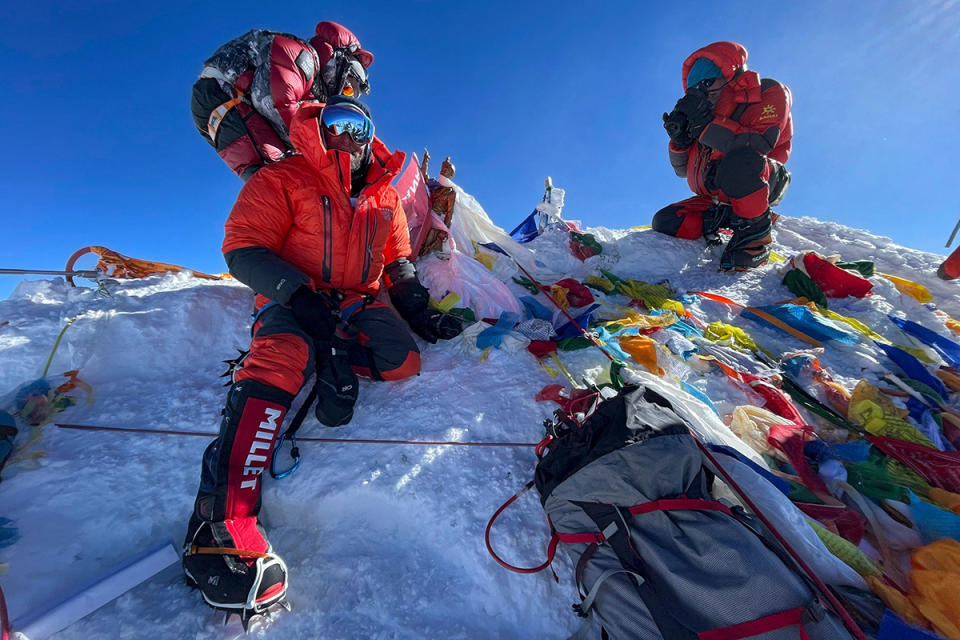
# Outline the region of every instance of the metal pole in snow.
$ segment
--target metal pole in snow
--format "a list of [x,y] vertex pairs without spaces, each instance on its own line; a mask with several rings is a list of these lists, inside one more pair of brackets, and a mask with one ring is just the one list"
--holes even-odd
[[72,276],[93,279],[97,279],[101,272],[94,270],[70,271],[60,270],[39,270],[17,269],[8,269],[4,268],[0,270],[0,275],[51,275]]
[[960,229],[960,218],[958,221],[949,237],[945,247],[949,248],[951,245],[955,237]]

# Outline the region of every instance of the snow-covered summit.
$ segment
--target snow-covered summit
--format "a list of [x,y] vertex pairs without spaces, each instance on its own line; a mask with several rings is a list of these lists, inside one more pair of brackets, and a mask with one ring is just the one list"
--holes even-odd
[[[281,616],[262,634],[279,638],[566,638],[581,622],[569,609],[577,599],[572,568],[557,559],[558,584],[547,571],[533,576],[508,573],[490,559],[483,544],[483,529],[492,512],[531,477],[535,462],[533,448],[304,443],[301,469],[286,479],[265,481],[263,518],[273,543],[290,568],[290,613]],[[40,375],[54,342],[68,318],[77,318],[63,336],[49,373],[76,369],[93,390],[92,404],[80,403],[55,417],[63,422],[215,433],[224,397],[223,362],[248,344],[253,293],[239,282],[202,280],[181,274],[108,283],[108,297],[91,288],[71,288],[60,279],[20,283],[0,311],[0,395]],[[0,579],[13,619],[32,611],[158,540],[182,540],[197,484],[205,437],[70,431],[47,424],[26,458],[5,468],[0,491],[0,517],[11,520],[19,539],[0,551]],[[449,342],[422,346],[423,371],[419,378],[393,383],[363,381],[353,423],[328,430],[309,417],[300,433],[304,436],[537,443],[555,406],[533,400],[543,386],[558,382],[524,349],[477,350],[473,332]],[[565,234],[548,232],[528,245],[550,267],[578,280],[597,273],[600,266],[622,277],[655,283],[667,280],[676,291],[709,291],[748,305],[765,305],[791,298],[776,264],[733,276],[716,272],[717,257],[699,242],[679,240],[646,230],[592,229],[604,252],[582,263],[570,255]],[[220,619],[184,583],[178,569],[169,569],[56,636],[60,638],[222,638]],[[940,310],[960,319],[960,286],[935,278],[940,256],[905,248],[867,232],[809,218],[780,218],[773,250],[786,258],[807,248],[849,260],[874,259],[877,270],[926,285]],[[934,309],[900,293],[891,281],[876,275],[872,297],[831,301],[831,310],[855,318],[896,341],[910,344],[886,316],[900,314],[948,338],[952,335]],[[498,520],[493,543],[514,564],[532,566],[542,561],[547,528],[538,501],[528,494]],[[827,346],[820,360],[838,381],[851,388],[880,358],[870,344]],[[760,343],[781,351],[806,346],[775,330],[737,317],[734,310],[716,302],[698,301],[687,308],[704,323],[719,320],[745,328]],[[742,393],[719,375],[688,377],[725,414],[744,402]],[[578,378],[598,379],[606,361],[596,349],[562,353],[563,364]],[[525,290],[506,279],[518,297]]]

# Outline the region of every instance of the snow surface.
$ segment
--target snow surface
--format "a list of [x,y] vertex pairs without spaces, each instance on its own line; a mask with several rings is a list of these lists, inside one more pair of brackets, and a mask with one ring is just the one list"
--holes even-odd
[[[262,515],[272,542],[289,566],[291,612],[250,633],[251,638],[565,638],[581,624],[569,606],[577,600],[572,568],[561,553],[554,565],[559,583],[546,571],[533,576],[511,573],[498,566],[484,549],[483,530],[491,513],[533,476],[533,449],[304,443],[302,467],[288,479],[265,481]],[[181,274],[108,284],[109,298],[90,288],[71,288],[61,280],[22,282],[8,300],[0,302],[0,345],[0,393],[37,377],[66,318],[80,316],[64,336],[50,373],[76,368],[95,391],[95,404],[74,406],[55,418],[63,422],[215,432],[225,394],[222,362],[248,344],[252,292],[237,282],[210,282]],[[21,538],[0,552],[0,562],[9,564],[0,579],[13,619],[28,613],[159,540],[182,541],[207,438],[62,430],[49,424],[34,449],[47,455],[7,467],[0,489],[0,516],[12,519]],[[411,380],[390,383],[363,381],[355,417],[349,426],[331,431],[309,417],[300,434],[326,437],[537,442],[555,406],[532,399],[543,386],[555,382],[527,351],[492,350],[485,359],[467,336],[436,345],[423,344],[423,374]],[[530,245],[549,266],[580,279],[604,266],[620,276],[652,282],[667,280],[678,290],[708,290],[756,306],[791,298],[774,264],[736,276],[716,272],[717,256],[698,242],[678,240],[646,230],[594,229],[605,251],[582,264],[569,254],[564,234],[548,233]],[[185,586],[178,568],[169,569],[55,636],[59,638],[222,638],[237,633]],[[877,269],[927,285],[939,308],[960,319],[960,286],[934,277],[941,257],[895,245],[889,238],[809,218],[780,218],[774,249],[785,257],[804,249],[875,260]],[[901,294],[886,279],[875,277],[872,297],[831,301],[832,310],[858,318],[896,342],[911,344],[885,317],[898,312],[948,337],[950,333],[932,310]],[[496,523],[492,543],[512,563],[530,567],[543,561],[548,528],[533,491],[511,506]],[[878,351],[865,342],[849,348],[830,343],[820,361],[846,387],[877,370]],[[805,346],[774,330],[737,317],[723,305],[704,300],[689,307],[701,320],[730,322],[746,329],[758,342],[778,351]],[[687,380],[707,393],[724,413],[749,400],[721,375],[691,373]],[[606,361],[596,349],[561,354],[565,365],[577,376],[596,379]]]

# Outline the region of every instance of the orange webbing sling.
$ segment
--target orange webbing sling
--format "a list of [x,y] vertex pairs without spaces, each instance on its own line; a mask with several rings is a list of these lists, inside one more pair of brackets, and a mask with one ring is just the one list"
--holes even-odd
[[[121,278],[140,278],[152,275],[169,272],[178,273],[184,271],[188,271],[198,278],[217,280],[230,277],[225,274],[212,275],[188,269],[177,265],[131,258],[102,246],[89,246],[76,251],[69,259],[65,268],[66,271],[72,271],[77,259],[88,253],[94,253],[100,257],[95,269],[112,277]],[[72,286],[76,286],[71,275],[67,275],[66,279]]]

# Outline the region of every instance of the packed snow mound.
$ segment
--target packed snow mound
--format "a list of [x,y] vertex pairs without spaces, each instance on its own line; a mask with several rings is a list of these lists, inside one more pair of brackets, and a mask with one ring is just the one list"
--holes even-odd
[[[547,572],[524,576],[503,570],[486,553],[482,531],[491,513],[533,476],[533,447],[482,448],[371,444],[303,443],[301,469],[283,480],[265,479],[262,517],[273,544],[289,566],[292,611],[252,636],[287,638],[565,638],[582,623],[569,609],[579,599],[563,554],[555,562],[559,584]],[[91,288],[71,288],[61,279],[21,283],[0,309],[0,395],[40,375],[55,340],[69,318],[77,318],[64,334],[49,369],[51,375],[75,368],[93,390],[93,404],[82,402],[55,416],[58,422],[215,433],[225,394],[222,363],[248,345],[253,293],[237,281],[204,281],[180,274],[108,283],[106,295]],[[72,431],[47,424],[26,456],[5,468],[0,489],[0,516],[9,519],[20,538],[0,551],[1,580],[13,620],[30,613],[159,540],[182,541],[197,485],[205,437]],[[303,436],[537,443],[555,406],[533,400],[545,385],[559,382],[525,348],[477,350],[475,331],[436,346],[422,343],[423,373],[414,379],[390,383],[363,380],[354,421],[344,428],[326,429],[309,416],[300,432]],[[655,283],[667,280],[676,291],[710,291],[746,305],[765,305],[791,298],[775,263],[746,273],[718,274],[717,257],[700,242],[680,240],[645,230],[590,229],[604,253],[582,262],[571,256],[565,233],[545,233],[526,246],[549,268],[580,281],[604,268],[626,278]],[[224,638],[222,622],[184,583],[178,568],[170,568],[64,631],[56,638]],[[941,312],[960,318],[960,287],[934,276],[942,257],[898,246],[888,238],[810,218],[780,218],[773,250],[786,258],[803,250],[876,261],[876,270],[925,284]],[[871,297],[831,300],[831,310],[857,319],[897,342],[911,343],[886,316],[904,316],[948,338],[952,335],[935,309],[900,293],[891,281],[875,275]],[[492,540],[501,555],[521,567],[542,563],[548,532],[541,508],[529,493],[499,518]],[[855,345],[829,344],[820,361],[847,388],[878,366],[879,352],[863,340]],[[780,351],[806,346],[770,327],[741,319],[726,305],[701,299],[686,307],[703,322],[722,321],[746,328],[757,342]],[[743,393],[719,374],[687,377],[726,414],[744,402]],[[562,353],[563,362],[576,378],[594,382],[605,375],[606,360],[597,349]],[[530,295],[505,277],[515,296]],[[18,442],[34,434],[27,426]]]

